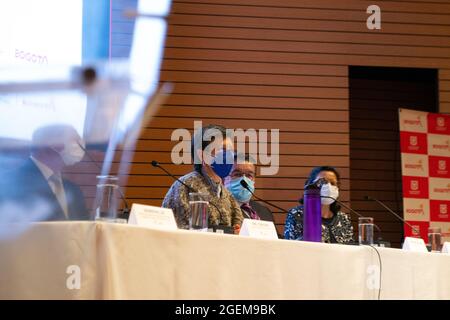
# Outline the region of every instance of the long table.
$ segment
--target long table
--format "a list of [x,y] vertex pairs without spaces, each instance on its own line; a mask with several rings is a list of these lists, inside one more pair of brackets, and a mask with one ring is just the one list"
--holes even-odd
[[[0,237],[0,299],[239,299],[377,299],[379,295],[383,299],[450,299],[450,255],[434,253],[418,253],[386,248],[375,249],[367,246],[351,246],[282,240],[265,240],[232,235],[186,231],[162,231],[121,224],[113,224],[94,222],[48,222],[31,224],[17,234],[10,232],[8,238]],[[381,261],[381,290],[378,285],[380,277],[380,257]]]

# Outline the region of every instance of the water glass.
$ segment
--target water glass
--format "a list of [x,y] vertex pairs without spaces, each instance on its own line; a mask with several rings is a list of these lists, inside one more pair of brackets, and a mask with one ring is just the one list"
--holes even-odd
[[209,195],[205,193],[195,192],[197,193],[189,193],[190,216],[189,221],[189,229],[191,230],[208,231],[209,213],[209,209],[208,211],[209,203]]
[[98,180],[96,192],[95,207],[94,209],[95,213],[95,220],[101,221],[112,222],[117,222],[118,201],[118,177],[110,175],[102,175],[97,177]]
[[362,245],[373,245],[374,241],[374,219],[370,217],[360,217],[358,221],[359,240],[359,244]]
[[441,229],[437,227],[431,227],[429,228],[428,229],[428,244],[431,248],[431,252],[440,252],[441,250],[442,245],[441,236]]

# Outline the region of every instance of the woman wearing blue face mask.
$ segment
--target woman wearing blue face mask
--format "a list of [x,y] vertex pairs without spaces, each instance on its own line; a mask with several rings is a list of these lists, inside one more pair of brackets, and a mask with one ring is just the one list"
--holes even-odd
[[[339,204],[335,201],[339,196],[339,174],[335,168],[327,166],[313,168],[305,184],[305,186],[315,182],[320,179],[323,179],[325,183],[322,184],[321,191],[322,238],[322,242],[333,243],[349,243],[353,242],[353,228],[350,219],[346,214],[341,212]],[[287,215],[284,234],[285,239],[296,240],[303,240],[303,204],[290,210]]]
[[[259,220],[274,221],[272,212],[265,206],[255,201],[251,200],[252,194],[255,190],[255,186],[256,166],[254,161],[247,155],[240,155],[235,157],[235,162],[229,176],[225,178],[224,183],[227,188],[239,204],[244,215],[244,218]],[[248,190],[242,186],[241,181],[245,181],[248,187]]]
[[173,184],[167,193],[163,201],[162,206],[172,209],[179,228],[187,229],[189,225],[190,210],[189,201],[189,193],[193,191],[207,194],[209,199],[209,227],[222,226],[233,228],[237,234],[243,219],[243,215],[238,205],[232,196],[223,185],[223,179],[229,175],[234,162],[233,143],[231,138],[227,137],[225,128],[218,125],[209,125],[196,132],[192,141],[191,148],[191,152],[194,162],[194,170],[179,179],[192,189],[190,190],[184,185],[177,181]]

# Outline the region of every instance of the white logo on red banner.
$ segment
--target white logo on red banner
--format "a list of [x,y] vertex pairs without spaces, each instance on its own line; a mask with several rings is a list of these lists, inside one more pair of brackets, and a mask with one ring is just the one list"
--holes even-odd
[[449,209],[450,205],[450,201],[440,200],[430,200],[430,221],[450,221]]
[[443,178],[450,178],[450,158],[447,157],[429,156],[429,173],[430,177]]
[[447,167],[446,162],[445,160],[439,160],[438,163],[438,167],[440,171],[445,171]]

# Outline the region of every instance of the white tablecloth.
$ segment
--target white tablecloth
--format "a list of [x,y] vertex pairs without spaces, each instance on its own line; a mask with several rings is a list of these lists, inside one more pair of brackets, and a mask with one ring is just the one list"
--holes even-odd
[[[0,299],[376,299],[378,295],[376,271],[379,265],[377,254],[373,248],[281,240],[263,240],[230,235],[184,231],[160,231],[125,225],[89,222],[50,222],[31,225],[29,229],[18,236],[0,240]],[[382,267],[381,299],[450,299],[450,255],[427,253],[415,253],[394,249],[380,248]],[[67,274],[69,266],[79,266],[81,284],[80,289],[68,289],[67,279],[74,274]]]

